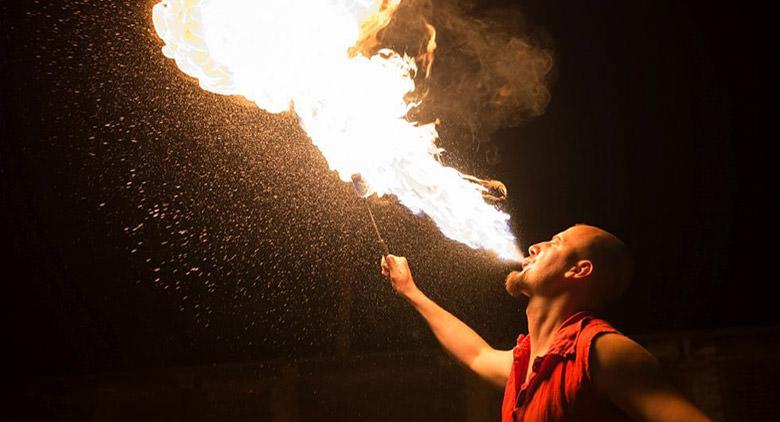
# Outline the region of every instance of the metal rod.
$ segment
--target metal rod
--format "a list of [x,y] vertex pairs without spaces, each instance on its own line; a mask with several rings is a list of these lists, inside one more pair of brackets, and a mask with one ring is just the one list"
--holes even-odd
[[382,237],[379,230],[372,211],[370,205],[368,198],[364,198],[363,201],[365,205],[369,215],[376,235],[381,245],[384,255],[382,256],[386,256],[390,255],[389,249],[385,241]]
[[369,192],[365,183],[362,177],[359,173],[351,174],[351,178],[353,183],[353,187],[357,196],[363,198],[363,200],[369,215],[376,235],[383,250],[384,256],[390,255],[388,246],[382,237],[370,206],[370,202],[368,198]]

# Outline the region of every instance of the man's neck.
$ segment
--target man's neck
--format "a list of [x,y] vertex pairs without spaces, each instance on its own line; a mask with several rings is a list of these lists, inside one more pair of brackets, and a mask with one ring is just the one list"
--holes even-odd
[[531,352],[533,356],[538,356],[546,353],[550,346],[559,328],[565,320],[578,311],[577,307],[572,304],[568,298],[556,298],[552,299],[539,297],[532,297],[529,301],[526,311],[528,326],[528,331],[531,342]]

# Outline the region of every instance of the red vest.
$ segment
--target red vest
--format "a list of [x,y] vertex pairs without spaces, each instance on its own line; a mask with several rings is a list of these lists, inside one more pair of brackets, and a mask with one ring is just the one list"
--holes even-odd
[[606,333],[620,333],[607,322],[588,312],[579,312],[568,318],[558,330],[546,355],[537,357],[532,364],[533,371],[525,384],[523,381],[527,372],[531,350],[530,337],[523,335],[518,336],[517,345],[513,351],[514,356],[513,365],[505,389],[502,411],[502,422],[525,421],[625,421],[630,420],[627,415],[609,401],[595,394],[592,386],[589,359],[592,341],[599,335]]

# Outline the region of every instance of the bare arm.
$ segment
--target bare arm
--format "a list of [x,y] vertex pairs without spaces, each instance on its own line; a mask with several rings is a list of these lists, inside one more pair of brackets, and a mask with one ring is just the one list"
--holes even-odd
[[437,339],[444,349],[453,356],[462,364],[484,379],[499,387],[503,387],[506,383],[512,366],[512,350],[504,351],[494,349],[474,331],[464,323],[434,302],[418,289],[412,278],[411,272],[405,258],[389,255],[382,258],[381,266],[383,275],[389,277],[396,293],[403,297],[418,311],[428,324]]
[[596,338],[591,355],[592,374],[594,386],[598,392],[607,397],[634,419],[642,421],[688,422],[711,421],[705,415],[664,379],[659,363],[647,350],[626,337],[615,334],[605,334]]

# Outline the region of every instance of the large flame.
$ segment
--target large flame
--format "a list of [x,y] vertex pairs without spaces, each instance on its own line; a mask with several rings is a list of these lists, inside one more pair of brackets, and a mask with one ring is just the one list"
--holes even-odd
[[[407,95],[416,89],[413,79],[417,70],[415,59],[384,48],[369,57],[377,42],[375,34],[387,24],[401,0],[164,0],[153,7],[154,27],[164,42],[163,53],[174,60],[182,71],[198,80],[203,89],[224,95],[241,95],[272,113],[294,110],[302,126],[342,180],[350,182],[352,174],[360,174],[368,188],[379,195],[391,194],[414,213],[425,212],[446,236],[472,247],[491,250],[504,259],[519,260],[521,255],[509,227],[509,216],[482,200],[481,187],[463,179],[457,170],[442,165],[435,157],[441,151],[435,144],[438,135],[434,123],[420,124],[406,120],[407,113],[419,104],[408,100]],[[430,39],[421,64],[429,70],[435,44],[433,27],[429,26]]]

